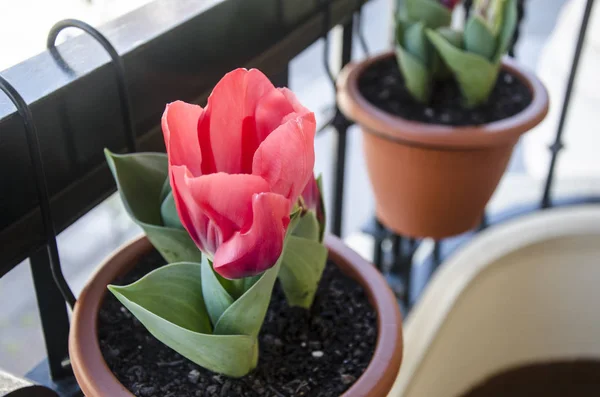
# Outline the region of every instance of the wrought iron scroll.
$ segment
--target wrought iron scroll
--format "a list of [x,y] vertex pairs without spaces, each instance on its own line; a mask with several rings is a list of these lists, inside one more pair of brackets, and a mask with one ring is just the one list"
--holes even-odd
[[64,70],[69,71],[69,67],[62,59],[56,48],[56,40],[60,32],[67,28],[76,28],[82,30],[96,40],[106,50],[110,57],[114,66],[117,77],[118,90],[121,110],[126,134],[126,141],[129,152],[136,152],[137,150],[130,97],[126,81],[126,76],[123,61],[115,48],[105,36],[92,26],[82,21],[74,19],[65,19],[55,24],[51,29],[48,35],[47,42],[47,47],[60,65]]
[[50,258],[50,265],[52,270],[52,274],[59,289],[66,302],[73,308],[75,304],[76,300],[64,277],[60,263],[56,238],[56,233],[50,207],[50,201],[43,162],[36,129],[31,110],[23,98],[13,86],[6,80],[0,76],[0,88],[9,98],[12,101],[23,121],[30,158],[34,173],[34,179],[38,197],[42,220],[43,228]]

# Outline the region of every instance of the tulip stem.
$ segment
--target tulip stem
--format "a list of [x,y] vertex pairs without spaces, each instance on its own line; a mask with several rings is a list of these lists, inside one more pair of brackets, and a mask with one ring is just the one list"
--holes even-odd
[[239,279],[235,279],[227,280],[228,282],[226,288],[230,294],[234,299],[237,299],[243,295],[260,277],[260,275],[256,275],[258,276],[247,277]]

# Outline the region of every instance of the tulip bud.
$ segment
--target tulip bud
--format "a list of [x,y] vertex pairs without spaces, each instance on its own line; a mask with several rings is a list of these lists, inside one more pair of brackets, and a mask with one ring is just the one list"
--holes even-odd
[[321,231],[321,236],[323,230],[325,226],[325,215],[324,206],[320,189],[318,181],[313,176],[309,181],[304,190],[302,194],[302,199],[305,210],[313,212],[319,224]]
[[477,0],[474,4],[474,8],[475,14],[482,18],[486,23],[491,32],[496,35],[502,23],[502,12],[505,1],[503,0]]
[[440,3],[449,9],[452,10],[460,3],[460,0],[440,0]]

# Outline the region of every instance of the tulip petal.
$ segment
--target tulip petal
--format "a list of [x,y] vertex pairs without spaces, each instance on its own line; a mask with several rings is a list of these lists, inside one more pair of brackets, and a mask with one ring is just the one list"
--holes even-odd
[[302,114],[311,113],[310,110],[303,106],[297,98],[296,95],[289,89],[284,87],[282,88],[277,88],[277,90],[281,92],[286,99],[290,104],[292,106],[293,112]]
[[260,99],[255,112],[256,134],[256,139],[252,141],[247,140],[247,144],[243,147],[243,162],[242,167],[244,172],[251,173],[254,154],[261,143],[275,130],[281,125],[292,119],[294,119],[301,115],[311,113],[308,109],[301,105],[292,91],[286,88],[277,88],[268,92]]
[[202,249],[210,249],[210,254],[214,252],[221,243],[228,240],[234,232],[248,230],[252,225],[253,214],[252,207],[252,198],[255,193],[269,192],[269,184],[259,176],[244,174],[231,174],[219,173],[193,177],[181,167],[172,167],[173,176],[176,186],[173,190],[176,205],[182,222],[192,237]]
[[204,109],[197,105],[189,104],[181,101],[177,101],[167,105],[162,117],[162,128],[170,165],[186,165],[192,175],[198,176],[202,174],[201,170],[202,156],[199,145],[197,128],[199,119],[204,114]]
[[213,264],[215,271],[225,278],[234,279],[252,276],[260,273],[275,265],[282,252],[286,231],[290,221],[289,212],[289,200],[280,195],[271,193],[254,194],[252,201],[253,219],[252,225],[246,232],[238,232],[220,246],[215,254]]
[[187,181],[194,177],[185,166],[170,166],[169,169],[173,195],[174,200],[177,211],[182,224],[199,249],[209,256],[213,254],[218,246],[223,240],[220,230],[214,222],[211,222],[207,215],[202,212],[200,208],[196,205]]
[[314,147],[314,138],[316,127],[314,113],[307,113],[289,121],[279,127],[261,143],[254,156],[252,171],[253,175],[260,175],[269,183],[272,192],[280,194],[291,200],[292,204],[296,201],[308,182],[313,176],[313,169],[315,160]]
[[215,170],[231,174],[242,173],[242,157],[246,147],[249,148],[257,146],[256,137],[255,111],[260,100],[264,95],[275,89],[267,77],[258,70],[237,69],[225,75],[215,87],[208,100],[205,116],[198,121],[198,136],[203,156],[206,148],[210,148],[214,157]]
[[190,189],[190,193],[196,203],[219,227],[224,233],[225,239],[231,234],[224,232],[228,230],[244,230],[250,228],[252,224],[252,203],[253,195],[257,193],[269,192],[269,185],[262,177],[246,174],[234,174],[216,173],[192,179],[188,178],[186,182]]
[[[275,89],[274,89],[265,94],[260,100],[255,111],[256,131],[258,138],[258,145],[272,132],[281,125],[286,116],[295,113],[294,107],[293,106],[281,89]],[[305,108],[303,113],[310,113]],[[254,151],[259,146],[257,145]]]

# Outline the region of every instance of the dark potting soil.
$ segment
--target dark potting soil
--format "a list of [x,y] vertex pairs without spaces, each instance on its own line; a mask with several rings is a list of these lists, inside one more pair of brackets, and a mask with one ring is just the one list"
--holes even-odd
[[[108,292],[99,314],[99,341],[102,352],[109,367],[120,381],[135,395],[141,397],[288,397],[295,396],[330,397],[339,396],[352,385],[365,370],[374,352],[377,330],[376,313],[369,303],[361,286],[343,274],[335,265],[328,263],[318,290],[315,302],[310,312],[302,309],[288,307],[281,288],[276,285],[260,336],[260,357],[258,367],[246,377],[237,379],[215,374],[192,363],[158,341]],[[141,259],[133,271],[115,283],[126,285],[165,263],[155,251]]]
[[491,377],[467,393],[462,397],[502,397],[506,396],[515,397],[581,397],[600,396],[600,360],[577,360],[568,362],[554,362],[533,364],[510,369]]
[[456,126],[479,125],[508,118],[524,110],[532,102],[532,95],[529,89],[515,76],[505,71],[501,71],[497,82],[486,104],[472,109],[463,108],[462,95],[458,86],[454,80],[436,83],[433,88],[431,103],[425,105],[414,100],[405,87],[404,80],[395,58],[391,56],[373,64],[363,72],[358,82],[360,92],[369,102],[384,111],[408,120],[416,121],[431,124],[438,124]]

